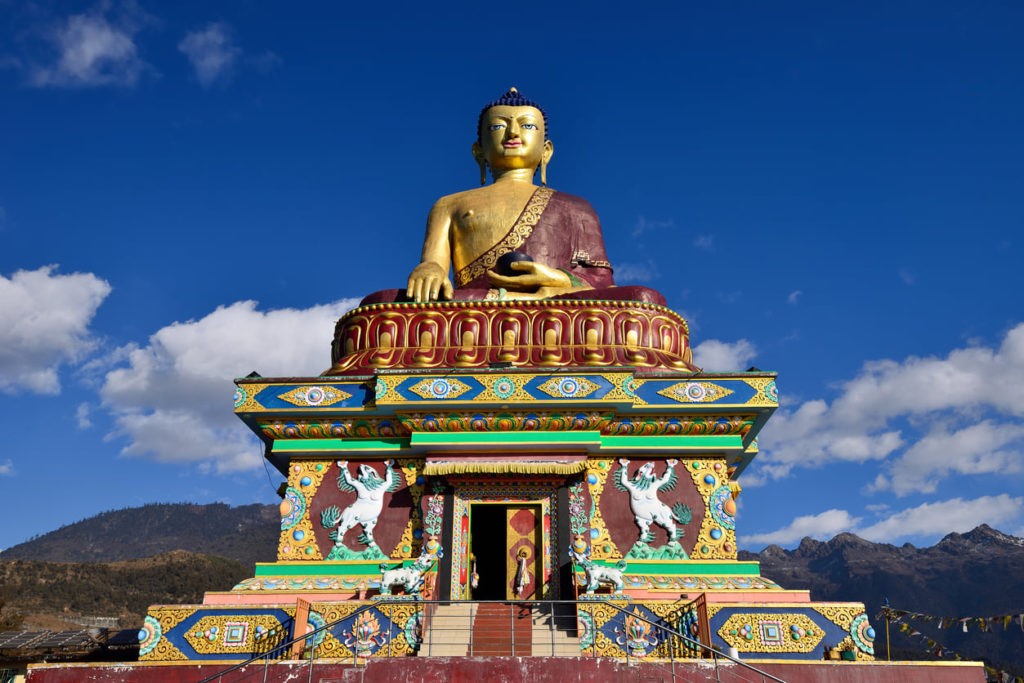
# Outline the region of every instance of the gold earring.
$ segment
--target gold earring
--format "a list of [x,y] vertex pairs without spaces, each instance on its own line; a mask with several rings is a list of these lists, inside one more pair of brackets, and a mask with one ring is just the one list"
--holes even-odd
[[486,185],[487,179],[487,167],[486,160],[482,158],[478,158],[478,163],[480,171],[480,182],[481,186]]
[[542,159],[541,164],[541,180],[542,186],[547,186],[546,170],[547,162],[546,160]]

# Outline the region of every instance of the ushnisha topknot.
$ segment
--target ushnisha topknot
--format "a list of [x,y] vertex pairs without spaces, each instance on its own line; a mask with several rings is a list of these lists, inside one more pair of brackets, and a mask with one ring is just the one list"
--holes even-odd
[[499,98],[486,104],[481,110],[478,116],[478,123],[477,128],[479,140],[484,114],[491,108],[497,106],[528,106],[536,108],[541,112],[544,123],[545,135],[545,140],[547,140],[549,131],[546,113],[540,104],[522,95],[515,87],[511,87],[506,93]]

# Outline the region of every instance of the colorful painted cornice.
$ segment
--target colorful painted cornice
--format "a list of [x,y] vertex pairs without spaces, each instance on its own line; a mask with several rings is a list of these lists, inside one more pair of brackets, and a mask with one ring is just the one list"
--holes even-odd
[[496,446],[509,451],[541,450],[580,453],[701,452],[724,454],[734,475],[743,470],[756,453],[755,435],[778,405],[774,373],[762,372],[701,374],[565,368],[544,372],[509,368],[457,369],[442,373],[418,371],[383,370],[367,377],[247,378],[236,381],[235,412],[269,445],[268,454],[280,469],[291,455],[336,453],[350,458],[373,452],[414,453],[440,449],[454,451]]

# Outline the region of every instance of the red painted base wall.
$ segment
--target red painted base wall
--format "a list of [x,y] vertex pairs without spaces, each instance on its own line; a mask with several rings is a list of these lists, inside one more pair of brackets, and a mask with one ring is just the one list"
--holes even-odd
[[[272,683],[300,680],[322,683],[361,683],[365,681],[401,681],[405,683],[432,683],[439,681],[458,683],[597,683],[604,681],[655,683],[674,681],[670,665],[645,663],[630,665],[610,659],[575,658],[438,657],[434,658],[385,658],[371,660],[364,666],[323,661],[315,663],[311,678],[307,678],[308,665],[296,662],[270,664],[265,681]],[[760,669],[790,683],[984,683],[985,676],[981,663],[876,663],[862,664],[819,662],[807,663],[766,663],[754,664]],[[112,664],[92,665],[38,665],[29,670],[27,683],[194,683],[223,670],[225,666]],[[675,666],[676,681],[697,681],[748,682],[761,680],[754,672],[734,665],[721,665],[717,675],[710,663],[686,662]],[[251,666],[224,676],[222,683],[238,683],[264,680],[264,666]]]

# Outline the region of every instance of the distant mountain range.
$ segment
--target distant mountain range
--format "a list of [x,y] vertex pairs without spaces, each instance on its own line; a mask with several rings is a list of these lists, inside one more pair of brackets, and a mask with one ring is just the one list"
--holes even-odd
[[[198,602],[206,590],[228,590],[237,582],[252,575],[254,562],[275,560],[279,532],[278,506],[254,504],[232,508],[226,505],[156,504],[99,514],[0,552],[0,624],[8,624],[16,612],[27,616],[26,623],[49,629],[60,623],[82,623],[82,617],[117,617],[124,628],[140,624],[149,604]],[[770,545],[759,553],[740,551],[739,559],[760,561],[762,574],[789,589],[810,589],[813,600],[864,601],[877,633],[876,656],[886,657],[885,623],[875,618],[886,598],[893,608],[942,617],[980,617],[1024,613],[1024,541],[983,525],[965,534],[952,533],[930,548],[872,543],[851,534],[841,534],[826,543],[806,538],[793,551]],[[924,635],[971,659],[985,658],[991,665],[1024,675],[1024,632],[1016,622],[1005,632],[1001,625],[985,634],[973,623],[966,634],[958,627],[942,630],[937,623],[907,622]],[[930,659],[921,637],[908,638],[894,625],[890,630],[893,659]]]
[[237,507],[220,504],[157,504],[107,512],[66,526],[0,552],[0,629],[14,628],[20,621],[24,626],[57,630],[92,624],[99,618],[117,619],[118,625],[128,628],[140,625],[150,604],[188,604],[200,602],[205,591],[229,590],[241,580],[253,576],[254,562],[275,561],[279,534],[278,506],[254,504]]
[[[932,547],[918,548],[910,544],[898,546],[870,542],[845,532],[824,543],[806,537],[794,551],[772,545],[757,553],[740,551],[740,559],[760,561],[762,574],[788,589],[809,588],[814,600],[864,601],[876,631],[876,657],[886,657],[885,622],[876,618],[886,598],[892,608],[941,617],[987,617],[1024,613],[1024,540],[982,525],[965,534],[951,533]],[[941,629],[938,623],[906,622],[927,637],[970,659],[984,658],[994,666],[1024,675],[1024,634],[1018,621],[1005,631],[1001,625],[984,634],[976,624],[969,624],[967,634],[959,627]],[[922,637],[907,638],[893,625],[890,629],[893,658],[929,659]]]
[[144,558],[175,550],[218,555],[251,566],[256,562],[275,561],[280,530],[279,506],[255,504],[233,507],[220,503],[202,505],[178,503],[174,504],[151,504],[140,507],[109,511],[63,527],[0,552],[0,560],[22,559],[55,562],[109,562]]

